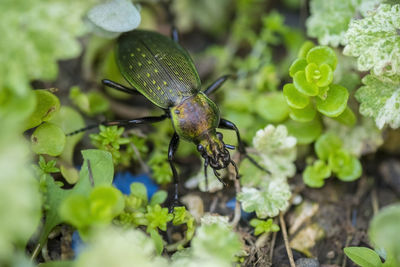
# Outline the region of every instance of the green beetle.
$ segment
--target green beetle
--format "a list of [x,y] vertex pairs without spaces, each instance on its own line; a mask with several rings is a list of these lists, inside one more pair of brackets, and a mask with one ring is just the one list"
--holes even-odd
[[[229,75],[225,75],[218,79],[204,91],[201,90],[201,84],[199,76],[191,58],[185,49],[178,44],[178,35],[176,30],[172,30],[172,39],[152,31],[135,30],[122,34],[118,39],[116,49],[116,56],[117,64],[123,76],[134,88],[129,88],[109,80],[102,80],[103,84],[126,93],[143,95],[154,104],[165,111],[164,115],[157,117],[147,117],[124,121],[104,122],[103,125],[117,125],[121,126],[128,125],[135,125],[158,122],[167,118],[171,119],[175,132],[170,142],[168,153],[168,159],[172,170],[175,187],[175,200],[178,200],[178,174],[173,162],[173,158],[178,146],[180,138],[195,143],[204,160],[204,169],[207,183],[207,167],[209,166],[213,169],[216,176],[222,183],[218,170],[225,168],[231,163],[234,167],[238,178],[238,171],[235,163],[230,157],[228,149],[235,149],[232,145],[224,144],[222,134],[215,129],[220,128],[235,130],[238,141],[238,150],[242,153],[254,164],[259,168],[265,171],[256,161],[246,154],[245,148],[240,138],[240,134],[234,123],[220,117],[220,113],[218,107],[208,96],[222,85],[228,79]],[[71,134],[97,127],[97,125],[87,127]]]

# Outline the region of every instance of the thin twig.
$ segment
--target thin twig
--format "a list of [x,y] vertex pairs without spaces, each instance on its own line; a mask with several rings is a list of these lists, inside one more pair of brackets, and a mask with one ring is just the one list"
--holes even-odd
[[89,180],[92,187],[96,186],[95,185],[93,175],[91,166],[90,161],[89,159],[87,162],[89,176]]
[[269,256],[271,264],[272,263],[273,257],[274,248],[276,240],[277,234],[279,232],[273,232],[272,238],[270,246],[270,251]]
[[[232,220],[231,225],[233,228],[237,228],[236,227],[239,222],[241,218],[241,207],[239,202],[236,197],[235,208],[234,212],[234,216]],[[229,177],[234,183],[236,195],[237,196],[241,191],[241,189],[239,179],[236,178],[236,172],[231,169],[233,168],[230,168],[228,169],[229,173]],[[237,154],[235,155],[235,159],[239,159],[241,155]]]
[[36,258],[40,251],[41,247],[41,243],[38,243],[35,248],[31,256],[30,260],[32,261]]
[[371,198],[373,213],[375,216],[378,213],[379,209],[379,204],[376,190],[377,189],[373,188],[371,194]]
[[287,234],[286,225],[283,217],[283,213],[281,212],[279,215],[280,222],[282,234],[283,236],[285,245],[289,260],[290,264],[291,267],[295,267],[295,264],[293,256],[291,249],[289,245],[288,235]]
[[[345,247],[347,247],[349,245],[352,238],[352,236],[350,235],[348,235],[346,240]],[[347,258],[346,254],[343,254],[344,256],[342,263],[342,267],[346,267],[347,259]]]

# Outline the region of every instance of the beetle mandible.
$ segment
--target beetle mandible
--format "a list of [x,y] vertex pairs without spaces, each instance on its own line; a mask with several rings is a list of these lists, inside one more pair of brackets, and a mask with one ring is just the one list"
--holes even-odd
[[[228,79],[229,75],[222,76],[202,92],[198,73],[190,56],[178,43],[178,33],[174,27],[172,33],[172,39],[152,31],[136,30],[124,33],[118,38],[116,48],[116,60],[120,71],[123,76],[133,88],[129,88],[107,79],[102,80],[103,85],[131,94],[142,94],[154,104],[166,112],[162,116],[154,117],[145,117],[136,119],[104,122],[100,124],[108,126],[115,125],[121,126],[136,125],[159,122],[170,117],[175,131],[170,142],[168,152],[168,160],[172,171],[175,188],[174,201],[178,201],[178,173],[173,162],[174,156],[181,138],[194,143],[204,160],[204,168],[207,184],[207,167],[210,166],[218,179],[222,182],[218,170],[225,168],[230,164],[234,166],[237,178],[239,177],[236,164],[231,158],[228,149],[236,149],[232,145],[224,144],[222,135],[216,128],[230,129],[236,132],[239,152],[249,159],[255,166],[265,171],[254,159],[247,154],[238,129],[234,123],[220,117],[220,113],[218,107],[208,96],[219,88]],[[93,125],[68,134],[70,135],[96,127],[99,125]]]

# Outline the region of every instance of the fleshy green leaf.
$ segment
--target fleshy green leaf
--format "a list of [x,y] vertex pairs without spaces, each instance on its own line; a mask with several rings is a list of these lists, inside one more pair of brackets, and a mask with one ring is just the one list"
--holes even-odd
[[329,65],[324,63],[319,67],[320,75],[321,77],[316,81],[316,85],[320,87],[324,87],[327,86],[332,83],[333,79],[333,73],[332,69]]
[[308,122],[312,121],[315,117],[316,113],[316,110],[313,104],[313,103],[310,102],[306,107],[302,109],[290,108],[291,111],[289,115],[290,115],[291,119],[292,119],[299,122]]
[[330,48],[326,46],[318,46],[309,50],[307,54],[306,59],[308,63],[314,63],[319,66],[323,66],[321,65],[326,64],[329,65],[334,71],[336,68],[337,62],[337,58],[335,52]]
[[317,160],[311,166],[307,166],[303,173],[303,180],[306,185],[310,187],[317,188],[321,188],[324,184],[324,179],[328,178],[331,174],[331,169],[325,162],[321,160]]
[[334,134],[332,133],[327,133],[322,135],[321,135],[315,143],[315,149],[316,153],[320,159],[324,160],[328,160],[330,154],[334,152],[342,147],[342,142],[340,138]]
[[143,183],[135,182],[130,185],[131,194],[130,192],[130,196],[131,195],[139,199],[140,199],[146,203],[147,203],[148,199],[147,194],[147,190],[146,186]]
[[358,159],[353,156],[346,151],[341,149],[330,154],[328,161],[329,161],[329,165],[334,173],[335,173],[340,180],[349,182],[357,179],[361,176],[362,172],[362,168],[361,164]]
[[333,84],[329,86],[329,89],[327,93],[326,99],[317,98],[316,105],[318,111],[325,115],[329,117],[336,117],[340,115],[346,108],[347,106],[347,102],[349,95],[347,89],[339,85]]
[[260,189],[248,187],[243,187],[241,192],[238,194],[237,199],[241,202],[243,210],[247,212],[253,212],[255,211],[258,218],[274,217],[278,215],[280,211],[284,211],[288,206],[288,201],[291,196],[291,192],[288,184],[280,179],[273,179],[265,182]]
[[298,71],[294,76],[293,81],[295,88],[301,93],[308,96],[316,96],[318,93],[319,92],[318,87],[314,84],[308,82],[304,71]]
[[377,75],[387,74],[389,75],[400,74],[400,37],[398,33],[400,29],[400,5],[381,4],[375,11],[371,12],[363,19],[356,19],[352,20],[346,33],[346,45],[343,52],[346,55],[358,57],[357,63],[359,71],[367,71],[373,68],[373,73]]
[[298,58],[303,59],[305,59],[310,49],[311,49],[316,45],[311,41],[305,41],[301,47],[298,53]]
[[345,110],[338,116],[333,118],[334,119],[342,124],[347,125],[345,126],[350,126],[350,127],[354,126],[357,120],[357,119],[353,111],[347,106]]
[[379,213],[373,217],[372,221],[371,221],[368,233],[370,239],[376,248],[385,249],[387,256],[387,260],[393,261],[393,266],[399,266],[400,262],[400,238],[398,234],[400,231],[400,206],[398,203],[386,207],[379,211]]
[[277,123],[284,121],[288,116],[289,112],[289,108],[286,102],[282,92],[272,92],[267,95],[263,97],[259,97],[255,104],[258,114],[268,121],[270,122]]
[[309,103],[310,102],[309,97],[301,93],[295,88],[293,84],[289,83],[290,84],[286,84],[283,88],[283,93],[287,102],[289,106],[297,109],[301,109],[306,107]]
[[167,192],[163,190],[159,190],[153,195],[150,201],[150,205],[155,206],[153,205],[162,204],[167,198],[168,194]]
[[322,131],[322,125],[318,117],[315,119],[309,122],[303,122],[305,123],[295,121],[293,120],[288,120],[285,124],[288,130],[289,134],[293,136],[297,139],[297,143],[300,144],[309,144],[316,140],[320,135]]
[[95,6],[88,12],[87,16],[89,21],[97,28],[96,32],[103,36],[110,37],[116,36],[120,33],[130,31],[138,27],[141,21],[141,17],[138,10],[131,1],[125,0],[114,0],[109,2],[99,4]]
[[297,58],[292,64],[289,69],[289,73],[291,77],[295,77],[293,76],[299,71],[304,71],[307,65],[307,60],[306,62],[305,58]]
[[250,221],[250,225],[254,227],[255,228],[254,233],[254,235],[259,235],[263,233],[276,232],[280,230],[279,226],[275,224],[274,224],[272,219],[264,220],[260,220],[255,218]]
[[376,124],[379,129],[383,128],[385,124],[389,124],[391,128],[396,128],[400,127],[400,76],[376,76],[371,74],[364,77],[362,81],[364,84],[355,94],[356,99],[361,103],[360,108],[360,113],[365,116],[374,117]]
[[32,149],[35,153],[40,154],[46,154],[52,156],[56,156],[60,155],[63,151],[66,141],[66,137],[64,133],[59,126],[55,125],[56,124],[46,122],[36,128],[31,137]]
[[57,113],[60,108],[60,102],[57,96],[46,90],[33,90],[36,97],[36,106],[34,111],[27,120],[27,124],[24,129],[29,129],[37,126],[44,121],[50,120],[53,115]]
[[378,267],[382,266],[382,263],[379,256],[374,250],[364,247],[348,247],[344,248],[344,253],[355,263],[360,266],[365,267]]

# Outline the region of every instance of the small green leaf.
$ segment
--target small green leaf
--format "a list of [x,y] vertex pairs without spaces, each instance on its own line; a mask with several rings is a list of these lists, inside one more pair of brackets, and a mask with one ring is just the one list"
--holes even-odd
[[164,242],[162,238],[158,232],[157,230],[153,229],[149,229],[149,231],[148,231],[152,240],[154,241],[155,247],[158,255],[162,255],[161,254],[164,248]]
[[258,114],[269,122],[278,123],[285,120],[289,114],[289,108],[283,95],[283,92],[272,92],[264,97],[259,97],[255,104]]
[[338,173],[339,173],[344,166],[348,166],[350,164],[351,160],[351,156],[346,150],[342,149],[337,149],[339,150],[334,151],[331,153],[329,155],[328,161],[331,168],[333,172]]
[[400,204],[396,203],[385,207],[381,210],[373,218],[370,223],[370,226],[368,232],[369,238],[374,245],[381,250],[384,249],[387,255],[386,260],[393,262],[392,266],[400,266],[400,238],[399,234],[400,230]]
[[351,155],[350,161],[345,164],[337,174],[337,177],[341,180],[346,182],[350,182],[355,180],[359,178],[361,176],[362,172],[362,166],[360,162],[356,157],[352,156]]
[[339,116],[332,118],[339,122],[343,124],[351,127],[354,126],[357,120],[356,116],[351,109],[347,106],[346,107],[346,108]]
[[297,90],[305,95],[310,96],[314,96],[318,95],[319,90],[317,86],[314,84],[308,82],[306,78],[305,71],[298,71],[294,76],[293,81],[294,85]]
[[328,64],[334,71],[336,68],[337,62],[337,58],[335,52],[330,48],[326,46],[319,46],[312,48],[307,54],[306,58],[308,63],[314,63],[319,66],[320,66],[325,63],[326,64]]
[[283,93],[287,102],[290,107],[298,109],[302,109],[306,107],[309,103],[310,102],[309,97],[301,93],[295,88],[293,84],[290,83],[285,85],[283,88]]
[[333,84],[331,84],[329,90],[328,90],[326,99],[324,100],[317,98],[316,105],[318,111],[325,115],[329,117],[336,117],[340,115],[346,108],[349,95],[347,89],[339,85]]
[[46,122],[36,128],[31,137],[32,146],[32,150],[37,154],[46,154],[52,156],[56,156],[60,155],[63,151],[66,141],[66,137],[64,133],[59,126],[55,125],[56,124]]
[[312,62],[312,63],[307,64],[304,70],[305,72],[307,82],[311,83],[315,83],[316,81],[320,79],[321,75],[319,68],[316,64]]
[[143,183],[135,182],[130,185],[131,194],[130,192],[130,196],[131,195],[138,198],[142,200],[146,203],[148,202],[147,191],[146,187]]
[[297,58],[292,64],[289,69],[289,73],[291,77],[295,77],[293,76],[299,71],[304,71],[307,65],[307,61],[306,60],[302,58]]
[[53,115],[57,113],[60,107],[60,102],[57,96],[56,96],[47,90],[33,90],[36,97],[36,106],[34,111],[27,120],[26,124],[25,129],[29,129],[37,126],[44,121],[50,120]]
[[319,68],[320,74],[321,76],[319,80],[317,81],[316,82],[317,86],[322,87],[328,86],[328,85],[332,83],[333,79],[333,71],[331,67],[327,64],[322,64]]
[[362,267],[378,267],[382,266],[382,263],[379,256],[374,250],[364,247],[346,247],[345,249],[344,247],[344,252],[353,262]]
[[90,212],[91,220],[96,223],[102,223],[106,224],[110,222],[116,216],[122,212],[124,208],[124,199],[122,193],[117,189],[110,185],[101,185],[95,187],[90,194],[89,199],[90,203],[90,207],[89,212]]
[[331,169],[325,162],[321,160],[316,160],[313,165],[309,166],[307,166],[303,173],[303,180],[306,185],[310,187],[317,188],[321,188],[324,184],[324,179],[328,178],[331,174]]
[[309,144],[316,140],[320,135],[322,131],[322,125],[318,117],[315,117],[317,118],[309,122],[303,122],[305,123],[295,121],[293,120],[288,120],[285,124],[288,130],[289,134],[293,136],[297,139],[297,143],[305,145],[305,144]]
[[166,199],[168,195],[168,193],[167,192],[163,190],[159,190],[153,195],[150,201],[150,205],[154,206],[154,205],[158,204],[162,204]]
[[304,42],[300,49],[298,53],[298,58],[305,59],[309,51],[310,50],[316,45],[311,41],[307,41],[305,42]]
[[259,235],[263,233],[276,232],[280,230],[279,226],[275,224],[274,224],[272,219],[264,220],[260,220],[255,218],[250,221],[250,225],[254,227],[255,228],[254,233],[254,235]]
[[78,229],[83,229],[90,224],[91,218],[90,220],[89,207],[89,200],[85,196],[77,194],[71,194],[63,201],[61,203],[59,210],[59,214],[62,220],[74,226]]
[[291,119],[301,122],[307,122],[311,121],[315,118],[316,112],[315,108],[312,103],[309,103],[305,108],[301,109],[290,108],[290,114]]
[[327,133],[322,135],[321,135],[315,143],[315,149],[316,153],[321,160],[328,160],[330,154],[334,152],[342,147],[342,142],[339,137],[332,133]]

